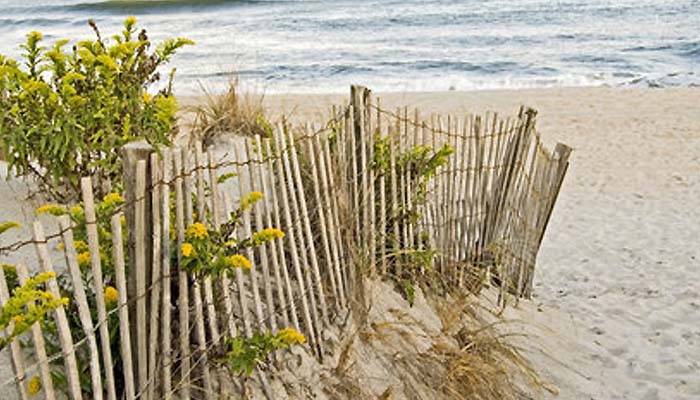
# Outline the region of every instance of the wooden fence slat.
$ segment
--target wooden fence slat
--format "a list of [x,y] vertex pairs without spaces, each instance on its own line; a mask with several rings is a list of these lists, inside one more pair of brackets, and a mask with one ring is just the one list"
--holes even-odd
[[[218,184],[217,167],[215,166],[213,154],[210,149],[207,153],[209,168],[209,177],[211,192],[211,208],[212,218],[215,229],[219,229],[222,223],[220,215],[221,210]],[[220,279],[220,283],[222,294],[225,314],[224,317],[224,323],[225,329],[230,336],[234,337],[238,334],[234,319],[233,303],[230,291],[230,281],[228,275],[223,274]]]
[[171,203],[170,195],[170,191],[172,176],[172,154],[170,149],[162,149],[162,172],[163,184],[161,190],[161,206],[162,226],[155,229],[161,229],[162,245],[161,259],[162,273],[162,302],[161,307],[162,355],[162,392],[164,400],[169,400],[172,395],[172,341],[171,310],[172,306],[171,299],[171,231],[170,217],[171,213],[170,207]]
[[[271,277],[269,269],[268,251],[269,243],[265,243],[257,247],[262,275],[263,287],[265,298],[265,302],[267,309],[267,315],[268,325],[272,332],[277,332],[276,310],[273,299]],[[249,162],[249,171],[250,187],[254,188],[259,185],[260,189],[263,190],[261,183],[261,158],[258,152],[254,151],[252,140],[246,140],[246,151]],[[261,231],[266,228],[263,219],[263,214],[264,210],[263,205],[266,201],[265,197],[270,194],[263,192],[263,198],[254,205],[252,210],[255,220],[255,227],[257,231]],[[258,144],[260,137],[256,135],[255,142],[258,151],[262,151]]]
[[[268,156],[267,164],[270,171],[268,178],[270,182],[271,205],[273,213],[274,225],[281,230],[282,226],[280,210],[282,206],[278,204],[277,191],[284,191],[284,183],[279,183],[280,188],[276,188],[276,184],[275,175],[283,176],[281,171],[282,163],[280,159],[281,149],[277,146],[277,151],[273,154],[270,139],[264,142],[265,148],[265,152]],[[284,247],[284,240],[280,240],[277,245],[279,264],[284,280],[286,292],[286,303],[284,303],[290,314],[292,324],[297,331],[301,331],[298,316],[297,306],[294,300],[294,294],[289,275]],[[284,232],[286,236],[295,234],[288,230]],[[274,165],[277,165],[277,170],[273,169]]]
[[157,364],[159,329],[159,308],[162,282],[161,281],[161,264],[162,260],[161,253],[161,232],[159,228],[161,224],[161,211],[160,202],[162,198],[160,194],[163,185],[162,176],[161,160],[157,153],[153,152],[150,156],[151,185],[152,185],[149,197],[151,201],[151,211],[152,235],[151,239],[152,245],[151,270],[150,274],[151,278],[150,293],[149,317],[148,358],[148,382],[147,399],[155,399],[156,390],[158,385],[157,374],[156,368]]
[[[46,349],[45,341],[40,324],[33,324],[31,328],[33,342],[34,344],[33,348],[35,352],[35,356],[39,368],[42,387],[46,400],[55,400],[56,396]],[[21,263],[16,265],[16,269],[19,285],[24,285],[29,278],[29,274],[26,265]],[[26,304],[30,307],[33,303],[33,302]]]
[[[263,155],[263,157],[256,157],[258,182],[265,196],[260,200],[261,220],[264,216],[264,223],[270,228],[280,228],[280,224],[273,224],[272,217],[272,213],[270,209],[275,193],[274,188],[269,187],[267,175],[273,173],[272,167],[268,167],[268,162],[265,157],[269,158],[273,157],[268,148],[264,146],[260,135],[255,135],[255,146]],[[274,240],[266,244],[269,250],[276,287],[277,298],[279,307],[278,308],[282,317],[282,323],[287,327],[291,327],[291,321],[288,310],[288,305],[285,294],[286,287],[283,281],[280,273],[281,268],[284,268],[286,273],[286,265],[281,265],[278,256],[278,247],[282,242],[278,240]],[[272,206],[276,208],[276,204]],[[262,221],[258,225],[262,225]]]
[[[242,197],[246,196],[251,193],[253,189],[250,184],[250,175],[252,171],[250,167],[250,159],[246,152],[247,138],[245,138],[245,145],[235,148],[238,153],[239,170],[238,178]],[[258,266],[254,266],[247,275],[250,282],[250,287],[253,297],[253,302],[258,331],[264,329],[265,316],[263,312],[257,275]],[[252,233],[250,210],[242,214],[241,225],[243,237],[248,238],[252,237]],[[246,257],[253,263],[255,263],[255,256],[253,248],[246,248]]]
[[[300,189],[297,187],[292,168],[291,154],[292,152],[291,146],[288,142],[282,130],[281,142],[284,149],[283,156],[285,177],[283,178],[286,185],[288,198],[289,198],[293,215],[296,216],[294,221],[290,228],[295,230],[296,241],[301,264],[304,268],[302,269],[306,292],[310,308],[311,317],[314,323],[315,337],[319,337],[321,328],[319,316],[319,309],[312,279],[311,265],[309,261],[309,255],[307,249],[306,237],[297,194]],[[313,344],[320,347],[320,338],[318,342]],[[322,353],[319,349],[319,354]]]
[[316,160],[318,156],[322,157],[322,153],[318,153],[314,145],[315,139],[318,139],[318,135],[313,135],[307,127],[307,150],[310,163],[310,168],[312,175],[312,184],[314,192],[317,217],[319,222],[320,235],[324,252],[325,263],[328,267],[327,274],[330,282],[336,309],[340,309],[340,294],[333,268],[333,263],[329,238],[330,234],[328,227],[328,223],[325,212],[326,206],[321,196],[321,182],[319,169],[317,164],[321,162]]
[[[299,296],[302,306],[302,316],[304,320],[306,330],[306,334],[309,338],[310,343],[316,351],[317,356],[321,357],[321,353],[318,349],[318,343],[315,331],[315,326],[318,325],[318,321],[312,319],[309,304],[309,297],[313,297],[313,293],[307,295],[306,284],[302,270],[300,258],[296,240],[297,233],[295,229],[295,222],[292,216],[290,208],[290,192],[294,191],[291,175],[287,175],[286,180],[284,171],[289,172],[289,156],[283,140],[284,132],[284,128],[279,124],[275,136],[275,145],[283,159],[277,163],[277,171],[280,181],[280,185],[281,203],[287,228],[285,237],[289,239],[289,247],[297,283]],[[294,300],[293,296],[290,300]]]
[[[62,350],[70,392],[74,400],[82,400],[82,395],[78,367],[73,340],[64,307],[61,306],[55,309],[56,325]],[[35,249],[43,272],[55,273],[50,258],[46,239],[41,221],[36,220],[33,225],[33,234],[35,242]],[[47,283],[48,289],[56,299],[62,298],[56,279],[50,279]],[[101,393],[98,393],[96,397],[101,397]],[[103,294],[97,293],[97,297]]]
[[[135,386],[130,333],[129,308],[127,294],[126,269],[124,258],[124,250],[121,221],[122,213],[112,215],[111,222],[112,247],[115,275],[115,282],[118,295],[119,325],[120,347],[124,377],[125,400],[131,400],[135,399]],[[68,243],[66,241],[66,248],[68,250]]]
[[[26,385],[25,360],[19,340],[13,340],[9,345],[10,347],[14,376],[17,383],[18,390],[21,400],[29,400],[29,396]],[[0,304],[4,304],[10,299],[10,292],[7,283],[4,268],[0,267]],[[13,331],[14,327],[14,323],[10,321],[5,332],[8,336]]]
[[[243,271],[239,268],[235,268],[234,271],[238,293],[239,305],[241,313],[240,314],[243,321],[244,335],[248,337],[252,336],[252,328],[249,313],[246,294],[247,290],[245,286]],[[235,170],[238,177],[239,184],[238,195],[240,204],[240,199],[244,194],[242,186],[240,185],[241,177],[241,169],[240,165],[243,161],[239,157],[237,151],[233,151],[232,155],[236,164]],[[240,226],[237,233],[242,237]]]
[[185,241],[185,215],[183,179],[183,150],[180,148],[176,148],[173,153],[173,173],[175,177],[174,183],[175,195],[175,215],[177,254],[178,286],[178,300],[179,342],[180,380],[178,384],[179,392],[180,396],[186,399],[190,398],[190,386],[189,388],[191,363],[190,356],[190,345],[189,338],[190,334],[189,309],[189,290],[188,275],[182,265],[182,245]]
[[[201,142],[197,141],[195,144],[195,163],[197,182],[197,213],[199,221],[206,224],[206,218],[207,204],[205,183],[204,170],[204,159]],[[212,282],[211,277],[205,276],[202,280],[204,295],[204,302],[206,309],[206,314],[210,336],[213,342],[218,341],[220,335],[217,321]],[[210,208],[210,213],[213,214],[213,212]]]
[[63,215],[58,218],[59,225],[63,242],[65,260],[72,284],[80,321],[86,336],[90,357],[90,373],[91,383],[94,399],[103,399],[103,391],[98,346],[95,334],[95,330],[81,272],[77,261],[77,257],[71,223],[69,216]]
[[[202,376],[201,376],[203,387],[198,385],[191,385],[194,380],[187,383],[193,387],[204,392],[205,398],[210,398],[213,392],[212,388],[211,379],[208,363],[205,327],[204,322],[204,313],[203,309],[201,281],[197,276],[188,277],[192,274],[187,273],[189,282],[191,282],[192,288],[191,295],[194,308],[193,316],[194,320],[194,331],[197,344],[198,353],[194,359],[194,363],[193,367],[200,367]],[[193,200],[193,188],[196,189],[192,174],[196,174],[197,166],[192,164],[190,158],[183,153],[183,158],[182,158],[184,174],[183,184],[184,202],[184,212],[185,226],[188,227],[195,222],[195,216]]]
[[369,214],[368,215],[368,227],[369,235],[367,239],[369,240],[369,258],[370,272],[374,277],[376,274],[376,266],[377,262],[376,257],[377,250],[376,219],[376,190],[375,186],[376,174],[376,169],[374,165],[375,141],[375,133],[372,122],[371,96],[367,94],[365,108],[366,106],[367,119],[366,123],[367,127],[366,133],[367,139],[367,162],[364,167],[368,170],[367,177],[367,202]]
[[303,183],[301,176],[294,136],[290,133],[289,140],[290,150],[294,175],[297,187],[298,198],[302,221],[307,240],[306,244],[309,249],[308,251],[315,283],[316,289],[318,293],[319,303],[321,310],[321,315],[323,323],[327,326],[329,325],[329,320],[327,306],[325,298],[325,292],[320,272],[320,267],[318,261],[318,254],[315,247],[315,242],[311,228],[309,215]]
[[[335,216],[333,210],[337,210],[337,205],[333,203],[332,197],[337,199],[338,195],[329,185],[329,176],[333,173],[328,171],[327,167],[330,167],[330,149],[323,146],[319,135],[315,135],[314,141],[316,146],[314,151],[319,155],[319,167],[321,179],[321,191],[323,199],[319,206],[321,207],[320,211],[326,213],[326,220],[328,223],[328,239],[330,246],[332,257],[329,261],[331,266],[329,272],[331,275],[335,274],[335,279],[338,291],[340,305],[343,307],[346,305],[346,300],[343,277],[341,273],[340,251],[339,246],[340,234],[339,229],[336,224]],[[328,140],[326,137],[323,141],[328,146]]]
[[[330,201],[332,205],[328,210],[335,227],[332,236],[337,252],[338,259],[335,261],[338,269],[339,281],[344,284],[344,289],[342,293],[344,297],[344,303],[347,304],[348,298],[349,286],[347,269],[349,257],[345,257],[345,251],[346,247],[344,246],[342,225],[340,223],[340,211],[339,198],[343,193],[347,196],[348,192],[342,190],[341,185],[336,182],[336,174],[333,165],[329,140],[323,140],[323,152],[325,157],[325,161],[327,169],[328,185],[328,194],[331,198]],[[330,195],[333,193],[337,195]]]
[[145,244],[146,240],[146,160],[138,160],[136,167],[135,194],[135,253],[135,259],[134,263],[136,282],[136,330],[137,336],[136,340],[137,362],[137,383],[138,392],[144,393],[148,384],[148,334],[147,319],[147,281],[146,248]]
[[94,197],[92,189],[92,183],[90,177],[85,177],[81,179],[81,187],[83,199],[88,245],[89,250],[93,284],[93,289],[96,294],[95,299],[98,319],[97,323],[100,335],[100,341],[104,367],[108,398],[110,400],[116,400],[116,391],[111,350],[111,342],[105,303],[103,295],[104,287],[100,257],[100,253]]

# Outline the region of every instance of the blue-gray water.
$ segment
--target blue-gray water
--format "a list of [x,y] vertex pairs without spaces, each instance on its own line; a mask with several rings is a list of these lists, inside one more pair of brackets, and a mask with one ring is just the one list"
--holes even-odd
[[667,87],[700,85],[700,0],[507,0],[295,1],[237,1],[119,0],[105,1],[71,0],[0,0],[0,53],[17,56],[24,33],[40,29],[49,41],[64,38],[88,38],[92,33],[85,20],[95,18],[105,36],[116,31],[126,15],[135,15],[154,39],[175,35],[189,37],[198,43],[173,59],[178,71],[176,90],[181,93],[196,93],[200,84],[214,90],[221,87],[231,73],[236,71],[247,85],[269,92],[344,92],[350,83],[361,83],[379,90],[394,91],[567,86],[621,85]]

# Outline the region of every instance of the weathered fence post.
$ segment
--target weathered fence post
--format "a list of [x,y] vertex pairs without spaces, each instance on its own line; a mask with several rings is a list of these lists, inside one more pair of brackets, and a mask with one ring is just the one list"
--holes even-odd
[[[126,251],[128,261],[127,291],[128,300],[136,299],[139,294],[138,282],[142,290],[150,286],[150,279],[153,247],[152,241],[147,239],[152,237],[153,224],[150,197],[151,175],[149,165],[150,155],[154,150],[151,145],[142,141],[129,143],[122,147],[121,154],[125,192],[124,196],[125,202],[124,210],[127,234]],[[147,340],[146,326],[139,327],[139,321],[143,322],[145,317],[139,314],[144,313],[143,306],[149,303],[147,295],[139,301],[129,301],[129,314],[134,317],[130,319],[130,326],[131,348],[137,351],[137,357],[133,357],[133,370],[137,372],[137,391],[144,388],[146,383],[141,381],[147,376],[148,367],[147,354],[141,354],[142,348]],[[146,171],[141,171],[143,182],[139,182],[141,188],[137,187],[137,171],[139,162],[144,162]],[[145,190],[142,195],[138,195],[139,189]],[[147,364],[143,367],[139,365],[142,361]],[[137,211],[139,225],[137,233]],[[138,309],[137,304],[141,306],[140,313]]]

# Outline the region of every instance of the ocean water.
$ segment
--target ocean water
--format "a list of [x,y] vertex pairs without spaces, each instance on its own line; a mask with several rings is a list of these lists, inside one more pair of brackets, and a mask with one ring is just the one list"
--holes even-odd
[[194,40],[197,44],[182,51],[172,62],[177,69],[176,92],[197,93],[203,87],[213,91],[222,88],[233,74],[237,74],[246,86],[267,92],[345,92],[351,83],[360,83],[381,91],[467,90],[478,89],[568,86],[618,86],[679,87],[700,86],[700,0],[505,0],[269,1],[117,0],[99,1],[77,0],[0,0],[0,53],[17,57],[20,51],[18,45],[29,30],[40,30],[48,41],[64,38],[88,38],[93,34],[85,21],[93,17],[106,37],[118,31],[125,16],[135,15],[153,39],[180,35]]

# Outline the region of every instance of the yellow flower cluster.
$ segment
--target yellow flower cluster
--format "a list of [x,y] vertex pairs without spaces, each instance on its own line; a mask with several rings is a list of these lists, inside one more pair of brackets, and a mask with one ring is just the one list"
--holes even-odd
[[104,290],[104,300],[106,305],[111,308],[112,307],[116,305],[118,301],[118,293],[117,289],[112,286],[106,286]]
[[244,210],[248,210],[249,209],[261,199],[263,198],[263,193],[259,192],[252,192],[247,195],[248,196],[243,196],[240,201],[240,209]]
[[124,201],[123,197],[118,193],[108,193],[104,198],[102,202],[105,207],[113,207],[122,204]]
[[186,237],[189,239],[198,239],[200,240],[208,237],[208,231],[205,225],[201,223],[197,222],[192,224],[187,228],[186,233]]
[[285,237],[284,232],[279,229],[273,228],[267,228],[261,231],[255,232],[252,237],[253,244],[257,246],[265,242],[271,241],[275,239],[281,239]]
[[28,381],[27,388],[28,393],[31,397],[36,395],[41,391],[42,387],[41,381],[38,375],[37,375],[33,377]]
[[245,270],[249,270],[252,268],[252,264],[250,260],[244,256],[240,254],[234,254],[236,255],[229,256],[225,258],[226,264],[229,267],[237,268],[241,268]]
[[88,251],[88,244],[81,240],[76,240],[74,243],[75,250],[79,253],[86,252]]
[[12,296],[4,303],[0,309],[0,329],[6,329],[11,322],[15,324],[11,333],[5,337],[0,338],[0,350],[12,340],[26,331],[35,323],[43,319],[47,313],[60,307],[68,305],[68,298],[55,298],[52,293],[38,289],[38,286],[57,276],[54,272],[43,272],[29,279],[21,286],[13,291]]
[[91,260],[90,253],[87,251],[83,251],[85,252],[80,252],[77,256],[77,260],[78,264],[81,269],[87,268],[90,266]]
[[78,205],[71,207],[69,211],[72,217],[78,219],[82,219],[84,216],[84,211],[82,207]]
[[36,209],[36,213],[39,214],[50,214],[55,216],[59,216],[63,215],[67,213],[67,212],[64,206],[50,204],[46,204],[41,206]]
[[195,252],[194,249],[193,245],[189,243],[183,243],[181,246],[181,251],[183,256],[185,257],[189,257],[193,256]]
[[279,331],[278,331],[276,336],[279,341],[286,345],[302,344],[306,342],[306,336],[292,328],[285,328]]

